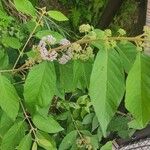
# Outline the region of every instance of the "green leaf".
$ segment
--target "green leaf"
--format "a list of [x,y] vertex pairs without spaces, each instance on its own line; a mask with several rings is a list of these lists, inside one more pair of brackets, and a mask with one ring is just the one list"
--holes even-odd
[[112,150],[112,141],[107,142],[104,146],[102,146],[100,150]]
[[4,136],[2,140],[1,149],[4,150],[14,150],[20,142],[20,141],[23,137],[25,133],[25,129],[24,122],[22,121],[18,121],[20,122],[16,122],[7,132]]
[[79,88],[78,85],[81,84],[81,88],[84,89],[82,88],[87,88],[89,87],[90,77],[92,69],[92,63],[90,62],[84,62],[78,61],[74,61],[73,70],[73,84],[75,88]]
[[0,74],[0,106],[5,113],[13,120],[15,120],[16,117],[18,113],[19,107],[19,98],[16,91],[14,87],[6,77]]
[[51,10],[53,11],[49,11],[47,12],[49,16],[53,19],[54,19],[58,21],[68,21],[68,18],[63,14],[59,11],[57,11]]
[[32,150],[37,150],[37,143],[35,141],[32,146]]
[[31,16],[35,16],[36,15],[36,11],[32,4],[29,0],[14,0],[14,3],[17,10],[21,12]]
[[120,57],[121,60],[124,68],[126,72],[127,73],[128,73],[132,66],[136,58],[137,50],[136,51],[136,46],[133,44],[129,42],[124,42],[126,43],[121,42],[119,43],[118,44],[117,48],[116,48],[119,53]]
[[32,139],[30,132],[29,134],[25,135],[21,141],[18,147],[17,146],[17,150],[30,150],[31,149]]
[[12,47],[10,48],[18,49],[22,46],[19,40],[20,39],[18,39],[14,37],[13,37],[6,36],[2,37],[2,44],[7,47]]
[[33,117],[32,122],[33,120],[34,125],[39,129],[46,132],[50,133],[54,133],[62,131],[63,129],[59,124],[57,121],[55,121],[51,115],[47,116],[44,116],[38,113],[36,113]]
[[75,130],[73,131],[72,131],[65,136],[60,144],[59,149],[59,150],[63,150],[70,149],[70,148],[73,144],[74,143],[75,143],[77,135],[77,131]]
[[30,71],[27,77],[24,87],[24,93],[25,101],[28,107],[31,112],[35,111],[35,109],[36,105],[41,107],[45,107],[49,105],[50,104],[55,92],[56,86],[56,78],[55,71],[53,63],[45,61],[39,64],[34,66]]
[[8,131],[11,126],[12,126],[13,122],[7,115],[4,111],[2,111],[0,117],[0,138],[2,138],[7,131]]
[[126,88],[125,105],[128,110],[135,118],[139,124],[141,126],[145,127],[150,120],[150,92],[150,57],[144,55],[140,53],[138,53],[134,64],[129,73],[128,78],[127,76]]
[[84,118],[82,122],[82,124],[86,124],[84,125],[88,124],[91,124],[94,116],[94,113],[89,113],[91,114],[87,114]]
[[0,50],[0,69],[6,69],[6,68],[9,64],[9,59],[7,54],[4,50]]
[[37,135],[38,140],[37,141],[39,146],[44,148],[46,150],[58,150],[56,148],[56,144],[54,140],[49,136],[49,134],[42,132],[38,131],[36,135]]
[[73,87],[73,81],[72,83],[73,79],[73,63],[72,62],[68,62],[68,63],[63,65],[59,65],[60,73],[60,85],[65,91],[66,92],[72,92],[74,88]]
[[50,35],[52,35],[55,39],[56,37],[56,42],[58,43],[62,38],[63,40],[63,36],[57,32],[49,30],[43,30],[38,32],[35,34],[35,38],[36,37],[40,39],[45,36]]
[[124,94],[125,87],[124,82],[124,78],[123,67],[122,67],[118,53],[113,49],[109,49],[107,50],[103,50],[98,52],[93,68],[91,77],[90,86],[89,92],[91,99],[93,105],[102,130],[104,136],[106,136],[106,133],[107,127],[110,121],[114,115],[119,105]]

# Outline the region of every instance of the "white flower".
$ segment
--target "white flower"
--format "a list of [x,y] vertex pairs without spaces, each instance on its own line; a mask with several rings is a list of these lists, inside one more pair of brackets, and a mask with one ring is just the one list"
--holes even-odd
[[47,60],[48,60],[52,61],[57,60],[58,53],[56,51],[52,51],[48,53],[50,54],[47,55]]
[[63,40],[60,40],[59,44],[62,45],[67,45],[71,44],[69,40],[65,39],[61,39]]
[[48,35],[46,41],[47,42],[50,44],[54,44],[56,41],[56,37],[55,39],[52,35]]
[[65,64],[71,59],[68,55],[64,54],[63,54],[61,58],[58,59],[58,60],[60,64]]

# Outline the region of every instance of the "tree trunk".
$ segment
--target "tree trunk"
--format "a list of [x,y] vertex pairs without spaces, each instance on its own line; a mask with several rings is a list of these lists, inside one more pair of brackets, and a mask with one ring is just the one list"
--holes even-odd
[[106,7],[100,19],[99,23],[99,27],[102,29],[104,29],[108,27],[112,21],[115,15],[120,8],[123,2],[123,0],[109,0],[107,5],[106,6]]

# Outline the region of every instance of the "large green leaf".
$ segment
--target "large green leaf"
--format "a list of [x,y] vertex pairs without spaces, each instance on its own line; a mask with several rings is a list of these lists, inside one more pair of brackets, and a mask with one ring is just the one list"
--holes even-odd
[[54,19],[58,21],[67,21],[68,19],[66,16],[59,11],[52,10],[47,12],[49,16],[53,19]]
[[20,141],[23,137],[25,133],[25,129],[24,122],[22,121],[18,121],[20,122],[15,122],[15,123],[7,132],[4,136],[2,140],[1,149],[4,150],[15,150],[15,149],[20,142]]
[[28,15],[35,16],[36,15],[36,11],[32,4],[29,0],[14,0],[14,3],[17,10],[22,12],[23,13],[27,14]]
[[65,92],[72,92],[74,88],[73,87],[73,81],[72,83],[73,79],[73,63],[72,62],[68,62],[68,63],[63,65],[59,65],[60,77],[60,87],[64,89]]
[[106,136],[106,133],[107,127],[110,121],[114,115],[119,105],[124,94],[125,87],[124,82],[124,78],[123,67],[122,67],[118,53],[113,49],[109,49],[107,50],[103,50],[98,52],[93,68],[91,76],[89,93],[91,98],[92,103],[93,105],[100,124],[104,136]]
[[42,115],[38,113],[36,113],[33,117],[32,122],[33,120],[34,125],[41,130],[49,133],[54,133],[62,131],[63,129],[59,124],[58,122],[54,120],[54,119],[51,115],[47,116]]
[[128,78],[127,76],[126,88],[125,105],[126,107],[131,113],[135,118],[139,124],[140,125],[144,127],[150,120],[150,57],[144,55],[140,53],[138,53],[136,59],[136,60],[132,68],[129,73]]
[[136,51],[136,46],[133,44],[129,42],[120,42],[116,48],[119,53],[120,57],[121,60],[124,68],[126,72],[127,73],[128,73],[132,66],[136,58],[137,50]]
[[26,135],[25,135],[20,142],[18,148],[17,146],[17,150],[30,150],[31,148],[32,142],[32,138],[30,133]]
[[0,106],[5,113],[13,120],[15,120],[16,117],[18,113],[19,107],[19,98],[16,91],[14,87],[8,79],[4,76],[0,74]]
[[65,136],[60,144],[59,149],[59,150],[63,150],[70,149],[73,144],[76,140],[77,136],[77,131],[75,130],[73,131],[72,131]]
[[92,62],[87,61],[89,62],[74,61],[73,70],[73,84],[76,89],[78,86],[79,85],[81,85],[81,88],[87,88],[89,87],[90,77],[92,69]]
[[55,71],[53,63],[46,61],[34,66],[30,71],[27,77],[24,88],[24,93],[25,101],[30,111],[34,111],[36,105],[41,107],[45,107],[49,105],[50,104],[55,92],[56,86],[56,78]]

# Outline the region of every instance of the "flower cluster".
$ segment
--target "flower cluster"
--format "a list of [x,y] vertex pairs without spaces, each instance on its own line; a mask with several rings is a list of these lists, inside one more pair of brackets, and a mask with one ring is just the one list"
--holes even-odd
[[51,45],[55,44],[56,40],[52,35],[48,35],[48,36],[43,37],[40,41],[38,45],[38,49],[40,53],[41,57],[43,60],[47,60],[51,61],[56,60],[57,56],[57,52],[55,51],[51,51],[47,50],[47,47]]
[[82,138],[78,138],[76,141],[76,145],[77,143],[78,148],[83,149],[81,148],[86,148],[88,150],[92,150],[93,148],[93,146],[92,146],[90,137],[86,136]]
[[89,46],[85,46],[83,50],[81,46],[81,45],[77,43],[73,43],[68,49],[71,53],[72,54],[72,58],[75,60],[80,59],[81,60],[85,60],[83,61],[90,59],[88,58],[93,58],[94,57],[93,53],[93,49]]
[[49,35],[44,37],[40,40],[40,41],[37,47],[40,54],[41,59],[44,60],[52,61],[56,60],[61,64],[65,64],[72,59],[76,59],[87,60],[92,57],[94,56],[93,53],[93,49],[89,46],[85,45],[83,50],[81,45],[77,43],[73,43],[71,44],[69,40],[65,39],[65,38],[60,40],[59,45],[62,46],[66,46],[68,47],[64,48],[60,51],[52,50],[54,49],[50,47],[56,43],[56,39],[51,35]]
[[79,27],[79,32],[82,33],[87,33],[91,31],[93,27],[88,24],[84,24]]
[[[40,41],[37,47],[40,53],[41,58],[44,60],[52,61],[57,60],[59,60],[57,61],[61,64],[64,64],[68,62],[68,61],[72,59],[72,56],[70,52],[69,51],[68,49],[65,53],[61,54],[63,55],[60,54],[56,51],[51,49],[51,45],[54,45],[56,43],[56,39],[51,35],[47,35],[49,36],[44,36]],[[59,44],[63,46],[71,44],[69,40],[65,39],[61,39],[63,40],[60,40]]]

